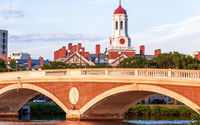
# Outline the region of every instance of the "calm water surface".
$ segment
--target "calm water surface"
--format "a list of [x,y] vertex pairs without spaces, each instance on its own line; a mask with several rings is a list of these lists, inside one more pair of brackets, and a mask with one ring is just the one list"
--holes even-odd
[[[195,122],[188,118],[180,117],[136,117],[132,118],[133,120],[115,121],[66,121],[65,119],[65,115],[58,115],[54,116],[50,115],[41,115],[43,116],[37,115],[27,115],[23,116],[20,116],[20,118],[1,118],[0,121],[0,125],[186,125],[191,122]],[[21,120],[18,120],[19,119]]]

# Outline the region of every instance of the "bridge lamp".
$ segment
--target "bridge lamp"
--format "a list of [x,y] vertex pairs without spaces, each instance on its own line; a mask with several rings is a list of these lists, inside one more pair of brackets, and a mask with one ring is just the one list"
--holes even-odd
[[16,71],[18,71],[18,61],[16,61]]
[[8,68],[7,66],[8,70],[9,73],[10,70],[10,65],[9,67],[10,63],[11,62],[7,62]]
[[119,65],[120,63],[120,57],[122,53],[120,52],[122,51],[118,52],[119,56]]

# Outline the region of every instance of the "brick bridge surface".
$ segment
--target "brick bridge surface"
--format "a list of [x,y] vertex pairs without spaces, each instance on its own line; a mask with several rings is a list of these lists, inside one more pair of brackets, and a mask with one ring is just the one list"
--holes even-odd
[[[66,113],[66,119],[121,119],[126,110],[140,101],[159,93],[169,96],[182,102],[197,112],[200,110],[200,71],[185,70],[139,69],[69,69],[67,70],[59,70],[37,71],[20,72],[2,73],[0,75],[0,115],[18,115],[18,112],[23,105],[32,98],[41,93],[46,95],[59,105]],[[71,95],[69,94],[72,89],[75,93]],[[74,90],[78,90],[78,94],[76,91]]]

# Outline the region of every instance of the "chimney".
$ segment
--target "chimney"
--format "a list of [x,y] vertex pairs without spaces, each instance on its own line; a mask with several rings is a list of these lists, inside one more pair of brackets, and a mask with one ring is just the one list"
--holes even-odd
[[77,45],[74,45],[74,52],[77,52]]
[[72,43],[69,43],[68,46],[68,51],[69,49],[71,53],[72,51]]
[[80,43],[78,43],[78,51],[79,53],[82,47],[82,44]]
[[89,52],[86,52],[84,55],[85,58],[89,58],[90,57]]
[[60,53],[61,54],[61,58],[68,56],[67,55],[67,51],[65,46],[64,45]]
[[99,57],[100,53],[100,45],[98,45],[100,44],[96,45],[96,56]]
[[12,57],[8,57],[8,62],[11,62],[12,59],[10,58]]
[[155,49],[155,56],[159,56],[157,55],[161,54],[161,49],[157,49],[156,51]]
[[77,46],[75,44],[72,48],[72,52],[71,50],[72,53],[77,52]]
[[6,63],[7,59],[5,54],[4,54],[2,54],[1,59],[5,61]]
[[31,57],[29,57],[28,60],[28,67],[30,70],[32,66],[31,63]]
[[40,60],[40,67],[43,68],[44,64],[43,57],[41,57]]
[[85,48],[84,47],[80,48],[82,49],[82,51],[81,55],[84,56],[85,50]]
[[145,56],[145,46],[143,45],[141,46],[140,47],[140,56]]

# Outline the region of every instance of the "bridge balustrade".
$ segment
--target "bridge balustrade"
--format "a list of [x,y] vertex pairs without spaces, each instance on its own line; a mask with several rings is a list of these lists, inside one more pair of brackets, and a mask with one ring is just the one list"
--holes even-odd
[[181,70],[177,71],[173,71],[170,73],[172,73],[171,77],[174,78],[182,78],[195,79],[200,79],[200,71],[191,71],[193,72],[189,71],[184,71],[186,70],[182,71]]
[[99,75],[106,75],[106,74],[105,70],[81,70],[81,75],[96,75],[94,76]]
[[134,78],[159,78],[163,79],[161,78],[167,79],[165,78],[177,79],[200,80],[200,70],[183,70],[163,69],[65,69],[63,70],[57,70],[35,71],[19,72],[1,73],[0,76],[0,82],[6,80],[15,80],[20,78],[21,79],[31,79],[36,78],[34,79],[45,78],[57,77],[68,78],[72,77],[74,78],[78,78],[83,77],[81,78],[88,77],[102,77],[115,78],[113,77],[120,78],[124,78],[126,79],[127,77]]
[[67,75],[67,71],[47,71],[46,73],[45,71],[45,76],[63,76]]
[[97,70],[91,69],[90,70],[84,69],[86,70],[81,70],[81,75],[88,76],[107,76],[116,76],[139,77],[143,77],[160,78],[179,78],[184,79],[182,78],[189,79],[200,79],[200,71],[196,70],[192,71],[193,70],[181,70],[163,69],[101,69]]
[[136,73],[135,75],[136,70],[108,70],[108,75],[111,76],[136,76]]
[[154,69],[144,69],[140,70],[139,68],[138,72],[138,76],[149,77],[168,77],[168,71],[164,70]]

